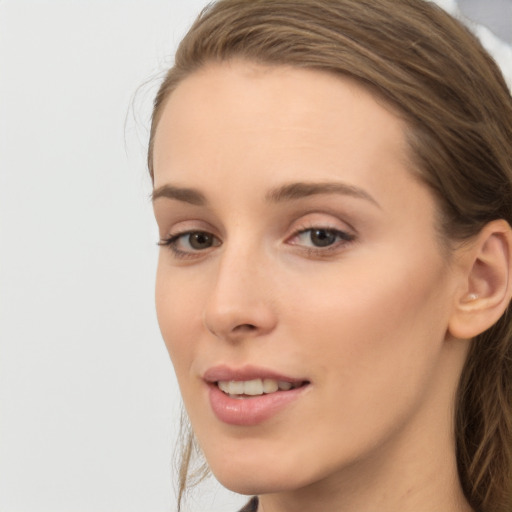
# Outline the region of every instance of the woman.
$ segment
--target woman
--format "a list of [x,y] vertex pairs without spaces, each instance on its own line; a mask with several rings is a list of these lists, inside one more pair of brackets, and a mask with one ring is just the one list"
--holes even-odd
[[[153,202],[161,239],[156,294],[158,320],[175,369],[194,434],[211,470],[223,485],[241,494],[258,495],[246,509],[268,512],[306,510],[351,512],[511,511],[511,442],[512,350],[510,317],[512,242],[512,100],[497,67],[467,30],[434,5],[420,0],[222,0],[205,9],[186,36],[155,100],[148,161],[154,183]],[[180,495],[185,487],[192,440],[185,453]]]

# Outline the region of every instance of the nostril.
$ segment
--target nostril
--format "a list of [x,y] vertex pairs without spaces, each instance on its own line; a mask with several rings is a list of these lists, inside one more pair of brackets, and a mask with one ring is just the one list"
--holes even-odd
[[233,332],[248,332],[256,330],[257,328],[255,325],[251,324],[243,324],[236,326],[233,330]]

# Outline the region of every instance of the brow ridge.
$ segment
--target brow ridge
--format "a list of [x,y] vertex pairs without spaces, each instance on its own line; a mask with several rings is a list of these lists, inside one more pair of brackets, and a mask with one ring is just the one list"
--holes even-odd
[[[296,182],[283,185],[269,191],[265,196],[266,201],[272,203],[276,203],[296,200],[315,195],[328,194],[340,194],[366,200],[372,203],[380,208],[379,203],[369,194],[364,190],[356,186],[340,182],[322,182],[318,183],[310,182]],[[207,204],[206,196],[198,190],[193,188],[175,186],[170,184],[166,184],[156,189],[152,192],[151,198],[153,202],[157,199],[163,197],[180,201],[195,205],[202,206]]]
[[318,183],[298,182],[283,185],[273,190],[269,191],[266,195],[266,200],[273,203],[285,201],[295,200],[314,195],[327,194],[340,194],[367,200],[380,208],[379,203],[368,193],[364,190],[356,186],[340,182],[324,182]]
[[201,206],[206,204],[207,202],[205,195],[201,192],[192,188],[180,187],[167,184],[152,190],[151,199],[153,202],[157,199],[164,197],[164,198],[173,199],[194,205]]

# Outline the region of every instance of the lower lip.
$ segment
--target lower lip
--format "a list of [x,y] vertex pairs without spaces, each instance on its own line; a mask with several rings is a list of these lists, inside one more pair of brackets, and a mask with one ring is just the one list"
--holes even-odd
[[273,393],[265,394],[248,398],[233,398],[223,392],[214,384],[210,384],[209,398],[212,410],[218,419],[227,424],[241,426],[251,426],[256,425],[265,421],[277,414],[297,399],[304,391],[309,386],[304,386],[286,391],[278,391]]

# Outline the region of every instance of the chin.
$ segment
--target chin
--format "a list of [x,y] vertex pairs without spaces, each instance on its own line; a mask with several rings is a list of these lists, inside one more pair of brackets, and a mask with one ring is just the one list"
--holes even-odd
[[288,460],[273,453],[268,457],[258,457],[255,452],[250,456],[246,453],[244,457],[225,458],[221,460],[213,460],[210,464],[210,469],[217,480],[225,487],[234,492],[245,495],[254,495],[284,492],[304,487],[314,482],[319,477],[314,472],[306,471],[303,463]]
[[282,492],[303,487],[294,477],[293,481],[289,475],[281,478],[272,471],[265,470],[248,474],[239,472],[235,470],[217,472],[212,470],[215,477],[224,487],[236,493],[244,495],[256,495]]

